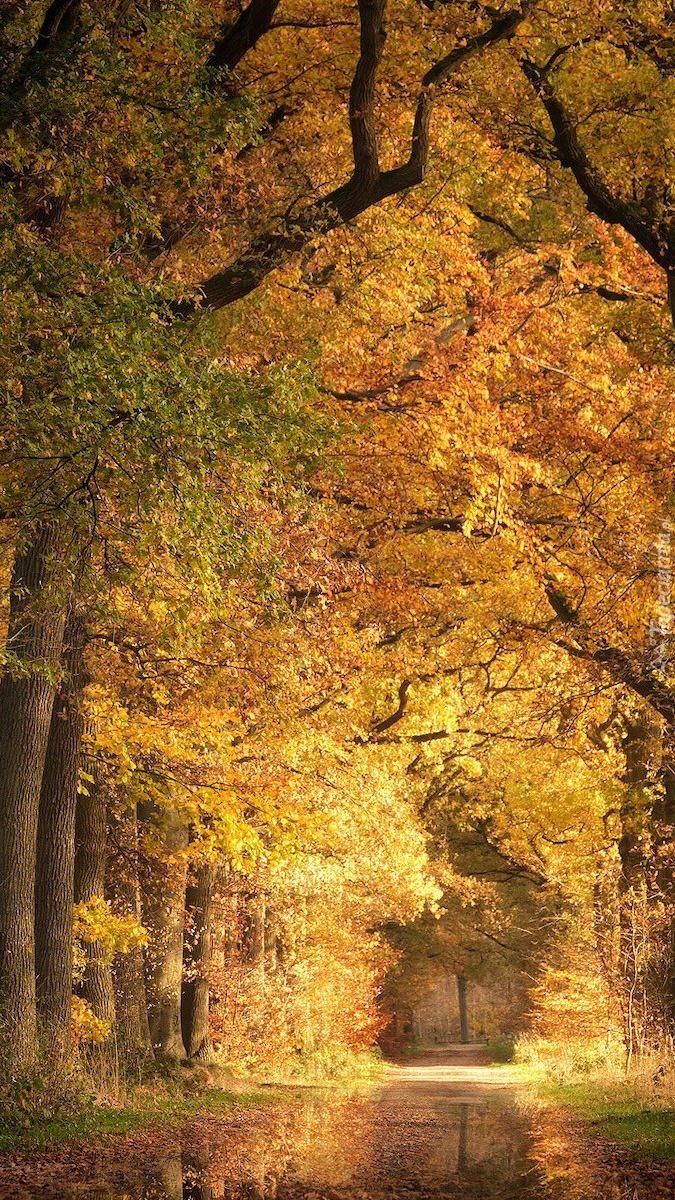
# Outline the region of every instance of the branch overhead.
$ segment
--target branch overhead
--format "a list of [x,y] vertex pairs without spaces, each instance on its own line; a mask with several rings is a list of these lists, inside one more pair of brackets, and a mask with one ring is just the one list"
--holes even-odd
[[253,0],[243,9],[235,23],[223,30],[215,43],[206,65],[211,69],[232,71],[269,29],[280,0]]
[[675,254],[673,248],[673,232],[668,224],[657,224],[639,202],[628,202],[613,192],[598,169],[591,161],[579,138],[577,123],[551,82],[550,73],[554,58],[542,68],[528,58],[520,58],[520,64],[523,72],[546,111],[553,131],[553,141],[559,163],[572,173],[585,198],[588,210],[608,224],[621,226],[667,275],[669,305],[675,322]]
[[[237,260],[202,283],[200,289],[202,307],[218,310],[251,293],[273,271],[284,264],[312,240],[355,218],[373,206],[422,182],[428,160],[430,123],[434,102],[440,88],[461,65],[490,47],[512,36],[534,6],[535,0],[526,0],[517,8],[495,16],[487,29],[463,42],[434,64],[422,79],[414,119],[409,157],[403,164],[386,171],[380,171],[375,114],[377,73],[381,62],[385,39],[386,0],[359,0],[360,52],[350,89],[349,119],[352,138],[353,170],[349,179],[295,215],[285,218],[279,227],[256,237]],[[266,9],[267,29],[271,21],[270,0],[258,0],[258,7]],[[197,306],[190,303],[182,307],[182,315],[188,315]],[[212,54],[211,65],[224,65],[221,51],[218,63]],[[253,1],[241,19],[255,6]]]

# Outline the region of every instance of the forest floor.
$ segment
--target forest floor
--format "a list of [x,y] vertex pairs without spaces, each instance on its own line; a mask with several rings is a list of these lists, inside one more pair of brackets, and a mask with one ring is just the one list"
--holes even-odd
[[592,1134],[589,1126],[570,1110],[538,1101],[517,1083],[518,1068],[490,1065],[483,1049],[445,1046],[388,1065],[381,1080],[351,1088],[281,1087],[230,1097],[219,1112],[188,1110],[161,1123],[116,1136],[74,1141],[37,1152],[15,1151],[0,1158],[0,1196],[5,1200],[72,1200],[103,1195],[108,1200],[212,1200],[225,1196],[232,1200],[467,1200],[597,1200],[598,1196],[630,1196],[632,1200],[657,1200],[675,1194],[675,1165],[642,1160]]

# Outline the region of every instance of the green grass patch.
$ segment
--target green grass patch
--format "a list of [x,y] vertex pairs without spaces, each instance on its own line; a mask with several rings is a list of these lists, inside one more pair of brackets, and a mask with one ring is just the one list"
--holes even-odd
[[71,1141],[94,1141],[131,1133],[154,1126],[180,1124],[198,1116],[216,1116],[276,1103],[294,1103],[308,1087],[345,1089],[377,1081],[385,1069],[380,1055],[339,1051],[326,1051],[301,1058],[279,1071],[270,1070],[236,1080],[231,1070],[220,1067],[206,1068],[160,1060],[144,1064],[135,1081],[124,1081],[117,1087],[96,1086],[77,1063],[71,1073],[56,1070],[52,1076],[37,1069],[0,1086],[0,1153],[18,1149],[31,1151]]
[[605,1086],[599,1081],[568,1084],[541,1084],[538,1089],[543,1096],[555,1103],[570,1108],[588,1123],[593,1133],[605,1140],[619,1144],[631,1150],[639,1156],[659,1160],[675,1160],[675,1110],[664,1105],[646,1102],[632,1089],[630,1084]]
[[22,1130],[16,1121],[11,1127],[0,1127],[0,1153],[18,1149],[36,1150],[71,1141],[94,1141],[131,1133],[156,1125],[178,1124],[197,1116],[227,1115],[243,1108],[252,1108],[291,1099],[289,1094],[272,1088],[247,1092],[231,1092],[218,1088],[212,1088],[195,1095],[154,1095],[152,1091],[145,1091],[141,1096],[132,1096],[124,1107],[93,1105],[79,1112],[59,1116],[39,1123],[31,1122]]
[[514,1060],[516,1047],[514,1040],[507,1038],[500,1038],[488,1043],[485,1047],[485,1051],[491,1058],[494,1063],[501,1064],[512,1063]]

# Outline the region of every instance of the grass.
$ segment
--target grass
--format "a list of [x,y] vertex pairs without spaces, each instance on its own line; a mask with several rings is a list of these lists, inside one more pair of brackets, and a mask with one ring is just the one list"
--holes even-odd
[[621,1145],[641,1157],[659,1160],[675,1160],[675,1108],[647,1102],[638,1092],[632,1090],[629,1080],[623,1087],[601,1085],[600,1080],[573,1084],[552,1084],[542,1089],[544,1096],[555,1103],[571,1109],[586,1121],[593,1132],[604,1140]]
[[257,1077],[273,1084],[308,1086],[322,1086],[347,1085],[376,1081],[383,1075],[384,1062],[380,1051],[376,1049],[356,1052],[343,1047],[323,1047],[314,1051],[306,1053],[277,1067],[257,1073]]
[[515,1042],[510,1038],[503,1037],[492,1041],[485,1046],[486,1053],[489,1054],[493,1062],[497,1064],[510,1064],[514,1061],[516,1049]]
[[347,1051],[327,1051],[300,1058],[285,1069],[261,1071],[254,1076],[235,1079],[231,1071],[218,1067],[208,1068],[162,1061],[145,1064],[136,1081],[112,1081],[104,1077],[96,1079],[79,1062],[72,1071],[51,1069],[47,1063],[17,1079],[0,1081],[0,1154],[12,1150],[38,1150],[67,1142],[93,1141],[159,1126],[176,1125],[197,1116],[217,1116],[273,1103],[294,1102],[306,1087],[349,1087],[378,1079],[383,1069],[382,1059],[373,1054],[357,1054]]
[[669,1161],[675,1160],[675,1061],[668,1055],[653,1053],[635,1061],[630,1073],[626,1073],[624,1057],[600,1041],[596,1046],[568,1041],[555,1046],[544,1043],[520,1043],[516,1049],[517,1070],[522,1083],[547,1103],[570,1109],[586,1123],[592,1133],[603,1140],[624,1147],[640,1158]]
[[23,1130],[15,1124],[11,1127],[0,1128],[0,1153],[16,1149],[36,1150],[72,1141],[99,1140],[111,1136],[129,1134],[153,1126],[178,1124],[200,1115],[216,1116],[280,1101],[290,1097],[271,1088],[259,1091],[243,1092],[229,1092],[219,1088],[210,1088],[190,1097],[183,1094],[156,1095],[146,1089],[140,1094],[132,1096],[126,1106],[117,1108],[105,1105],[93,1105],[79,1112],[67,1113],[36,1123],[29,1123]]

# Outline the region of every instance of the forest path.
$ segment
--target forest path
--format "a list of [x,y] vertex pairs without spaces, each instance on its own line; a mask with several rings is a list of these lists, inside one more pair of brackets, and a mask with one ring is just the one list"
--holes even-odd
[[259,1200],[593,1200],[629,1196],[634,1200],[654,1200],[664,1194],[653,1177],[606,1156],[563,1114],[536,1106],[517,1090],[507,1068],[490,1066],[483,1051],[474,1047],[443,1047],[388,1066],[382,1082],[350,1090],[319,1088],[291,1089],[281,1102],[220,1117],[197,1117],[183,1127],[151,1130],[104,1144],[58,1149],[32,1159],[0,1160],[0,1198],[54,1200]]
[[468,1084],[472,1089],[477,1086],[490,1088],[510,1086],[517,1082],[517,1073],[505,1066],[495,1064],[485,1046],[476,1044],[451,1044],[426,1049],[406,1058],[389,1062],[387,1066],[386,1082],[390,1086],[401,1086],[407,1083],[420,1083],[432,1088],[435,1084],[451,1085]]

